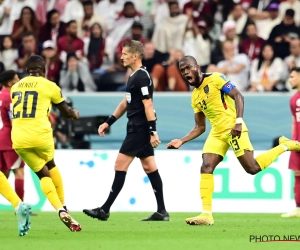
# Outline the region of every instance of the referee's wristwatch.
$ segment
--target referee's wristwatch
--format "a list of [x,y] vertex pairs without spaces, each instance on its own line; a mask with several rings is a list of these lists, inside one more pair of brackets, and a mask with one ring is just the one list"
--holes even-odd
[[156,135],[157,133],[157,131],[151,131],[150,134],[152,136]]

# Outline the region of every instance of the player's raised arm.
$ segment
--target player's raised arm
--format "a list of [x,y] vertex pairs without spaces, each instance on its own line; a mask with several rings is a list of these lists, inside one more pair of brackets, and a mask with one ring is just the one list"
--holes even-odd
[[127,104],[126,97],[124,97],[124,98],[119,104],[113,113],[104,123],[99,126],[98,131],[99,135],[103,137],[104,135],[105,137],[105,132],[113,123],[117,121],[117,119],[118,119],[123,116],[127,109]]
[[194,114],[195,120],[195,126],[187,135],[180,139],[175,139],[171,141],[171,142],[167,144],[167,148],[170,149],[177,149],[183,144],[198,137],[203,133],[205,132],[206,126],[206,118],[203,112],[198,112]]
[[228,94],[233,100],[234,98],[236,109],[236,123],[234,127],[231,132],[232,138],[236,137],[240,138],[242,130],[242,126],[244,109],[244,98],[243,96],[235,86],[234,88],[232,88]]

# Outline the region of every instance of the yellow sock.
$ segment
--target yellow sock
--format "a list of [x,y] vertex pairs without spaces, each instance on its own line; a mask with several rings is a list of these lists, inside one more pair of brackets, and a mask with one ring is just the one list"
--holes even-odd
[[54,185],[51,178],[49,177],[43,177],[40,181],[40,185],[43,192],[49,201],[56,210],[57,212],[59,209],[63,209],[63,206],[58,196]]
[[60,173],[58,167],[54,166],[56,167],[53,168],[49,171],[50,173],[51,178],[56,189],[56,191],[60,200],[63,205],[65,204],[64,197],[64,190],[62,178]]
[[263,170],[269,166],[273,162],[274,162],[277,157],[281,154],[286,151],[284,147],[282,145],[278,145],[270,150],[257,156],[255,160],[257,161],[261,169],[262,170]]
[[212,212],[212,197],[214,189],[214,181],[213,174],[201,174],[200,189],[200,193],[202,201],[202,212]]
[[18,204],[22,201],[21,200],[16,193],[12,188],[9,183],[5,175],[1,172],[0,173],[0,194],[1,194],[11,203],[14,208],[17,208]]

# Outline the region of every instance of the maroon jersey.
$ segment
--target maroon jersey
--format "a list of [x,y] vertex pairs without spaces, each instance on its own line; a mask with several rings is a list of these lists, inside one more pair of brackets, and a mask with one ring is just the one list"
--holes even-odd
[[11,116],[11,104],[10,91],[4,88],[3,87],[0,91],[0,143],[0,151],[3,151],[12,150],[11,131],[12,127],[10,118]]
[[292,115],[294,119],[294,125],[293,123],[294,130],[292,135],[292,139],[295,140],[300,141],[300,93],[298,92],[295,94],[294,94],[290,100],[290,106]]

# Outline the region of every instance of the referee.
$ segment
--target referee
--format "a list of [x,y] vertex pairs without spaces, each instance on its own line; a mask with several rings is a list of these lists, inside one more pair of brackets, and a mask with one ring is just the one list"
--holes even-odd
[[105,203],[100,207],[93,209],[84,209],[83,212],[91,217],[106,221],[110,215],[109,211],[112,205],[122,188],[124,184],[127,171],[131,163],[135,157],[140,158],[141,163],[145,172],[148,176],[152,186],[157,202],[157,212],[146,218],[141,221],[169,221],[169,215],[166,210],[164,202],[162,181],[155,162],[154,155],[154,150],[160,143],[156,127],[156,118],[152,102],[153,90],[153,85],[152,80],[148,72],[142,65],[143,51],[144,51],[142,43],[132,40],[124,42],[122,46],[122,54],[121,58],[124,66],[130,68],[133,72],[130,76],[126,88],[126,95],[106,122],[101,125],[98,130],[100,136],[105,136],[105,131],[118,119],[127,111],[127,116],[128,120],[127,127],[127,135],[121,147],[115,163],[115,176],[110,193]]

